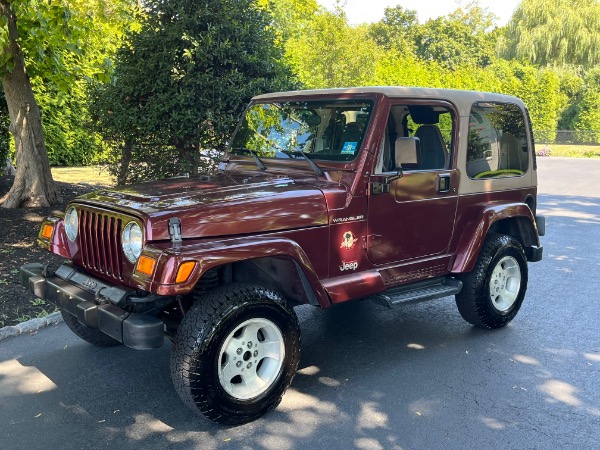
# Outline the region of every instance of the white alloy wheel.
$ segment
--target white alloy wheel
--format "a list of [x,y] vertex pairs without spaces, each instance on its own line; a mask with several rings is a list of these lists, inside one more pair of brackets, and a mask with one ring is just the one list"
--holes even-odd
[[506,256],[500,260],[493,270],[490,280],[489,288],[491,300],[494,307],[501,312],[506,312],[511,308],[517,299],[520,289],[522,276],[518,261],[513,256]]
[[262,318],[252,318],[238,325],[225,339],[219,353],[218,375],[221,385],[226,392],[233,397],[240,400],[247,400],[257,397],[269,389],[280,374],[285,355],[284,339],[278,326],[269,320]]

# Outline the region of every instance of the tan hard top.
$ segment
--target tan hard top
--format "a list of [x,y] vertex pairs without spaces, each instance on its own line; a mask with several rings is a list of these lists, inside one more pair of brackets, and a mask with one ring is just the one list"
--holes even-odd
[[278,92],[259,95],[253,98],[253,101],[281,100],[290,97],[318,95],[369,94],[382,94],[390,98],[400,98],[442,100],[448,101],[454,104],[457,108],[460,116],[469,116],[472,105],[476,102],[491,102],[512,103],[524,108],[524,103],[516,97],[493,93],[462,90],[393,86],[377,86],[373,87],[358,87],[327,89],[303,90],[298,91]]

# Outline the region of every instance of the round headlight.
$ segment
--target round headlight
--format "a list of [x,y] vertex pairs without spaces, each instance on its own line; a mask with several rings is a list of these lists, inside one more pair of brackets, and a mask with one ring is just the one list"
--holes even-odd
[[68,209],[65,215],[64,221],[65,227],[65,231],[69,240],[74,241],[76,240],[78,233],[78,216],[77,212],[75,208],[71,206]]
[[141,253],[143,244],[143,237],[141,227],[135,222],[129,222],[125,227],[123,231],[122,242],[123,250],[128,260],[133,263],[138,259]]

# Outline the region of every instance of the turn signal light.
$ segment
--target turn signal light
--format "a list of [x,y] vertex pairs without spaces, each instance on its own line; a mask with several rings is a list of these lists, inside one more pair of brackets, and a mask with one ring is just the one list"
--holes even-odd
[[195,261],[186,261],[188,262],[183,262],[179,267],[176,278],[176,283],[181,283],[187,281],[187,280],[191,274],[195,267],[196,263]]
[[145,255],[141,255],[138,261],[136,270],[141,273],[150,276],[153,274],[155,268],[156,260]]
[[42,232],[41,235],[46,239],[51,239],[53,232],[54,229],[52,225],[48,224],[44,224],[42,228]]

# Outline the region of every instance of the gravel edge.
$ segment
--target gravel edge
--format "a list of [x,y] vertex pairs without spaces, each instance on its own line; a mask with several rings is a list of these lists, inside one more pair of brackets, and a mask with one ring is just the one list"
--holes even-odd
[[0,341],[10,337],[18,336],[24,334],[30,334],[38,331],[43,328],[57,324],[63,321],[60,311],[58,311],[44,317],[31,319],[13,326],[6,326],[0,329]]

